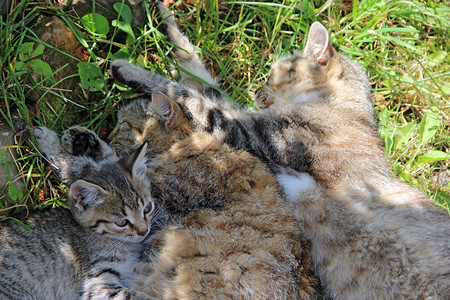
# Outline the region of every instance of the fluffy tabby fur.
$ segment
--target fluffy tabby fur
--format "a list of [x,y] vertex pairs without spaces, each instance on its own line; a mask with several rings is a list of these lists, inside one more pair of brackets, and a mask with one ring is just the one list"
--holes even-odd
[[312,244],[312,259],[314,267],[330,295],[338,299],[415,299],[419,298],[450,299],[450,217],[418,192],[394,178],[386,165],[376,130],[367,77],[361,67],[332,47],[326,29],[317,22],[311,26],[305,50],[282,59],[273,66],[268,82],[257,92],[257,101],[266,108],[254,113],[238,109],[229,103],[210,98],[201,92],[144,70],[121,60],[114,62],[111,69],[115,79],[148,95],[162,93],[179,103],[196,131],[204,131],[236,148],[246,150],[273,167],[288,199]]
[[151,101],[147,99],[136,100],[119,111],[118,125],[111,135],[111,146],[121,152],[136,148],[144,141],[148,146],[147,176],[151,179],[153,194],[171,218],[172,225],[154,235],[144,261],[137,265],[136,272],[141,275],[135,282],[134,288],[158,299],[213,299],[222,297],[237,299],[313,299],[315,280],[310,272],[308,247],[298,229],[298,224],[282,199],[282,194],[276,180],[259,160],[244,151],[231,148],[207,133],[194,133],[186,117],[177,104],[161,94],[156,94]]
[[[61,208],[34,212],[24,221],[31,231],[15,221],[7,220],[0,223],[0,299],[150,299],[147,295],[128,289],[133,278],[132,267],[139,260],[143,250],[143,241],[149,234],[155,212],[154,203],[148,188],[144,155],[135,156],[128,160],[131,174],[119,166],[115,157],[110,155],[108,159],[96,162],[90,158],[73,156],[64,150],[54,132],[42,126],[34,130],[43,152],[63,178],[64,182],[70,185],[69,200],[71,211]],[[81,144],[88,142],[78,140]]]

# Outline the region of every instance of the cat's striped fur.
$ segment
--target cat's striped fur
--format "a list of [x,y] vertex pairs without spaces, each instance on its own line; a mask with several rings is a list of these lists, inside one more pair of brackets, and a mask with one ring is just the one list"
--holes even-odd
[[[147,262],[139,264],[142,275],[137,285],[156,298],[173,299],[211,299],[222,298],[245,299],[313,299],[315,279],[310,273],[308,248],[296,223],[283,201],[275,180],[260,161],[246,152],[232,149],[207,133],[193,133],[191,124],[184,113],[177,104],[162,94],[152,94],[152,102],[146,98],[134,101],[119,111],[118,124],[110,136],[112,147],[119,153],[127,153],[145,141],[148,146],[148,176],[152,179],[154,195],[163,201],[166,210],[180,227],[170,228],[157,234],[161,240],[157,254],[151,249]],[[207,85],[180,72],[180,82],[189,90],[212,96],[217,101],[223,101],[222,96],[209,87],[218,85],[208,74],[195,52],[193,47],[179,31],[171,14],[163,23],[167,36],[177,47],[174,52],[180,66],[201,78]],[[162,5],[158,5],[162,13],[166,8]]]
[[226,102],[210,98],[199,92],[120,60],[113,63],[111,69],[115,79],[149,95],[159,91],[178,102],[196,130],[208,132],[236,148],[245,149],[271,166],[284,189],[298,219],[303,225],[313,247],[312,262],[330,296],[341,299],[450,299],[450,217],[415,190],[393,178],[386,164],[376,131],[367,77],[362,68],[332,47],[326,29],[318,23],[313,23],[305,49],[281,60],[273,66],[267,84],[258,91],[256,99],[264,109],[254,113],[241,110]]
[[289,209],[284,203],[278,184],[262,162],[244,151],[231,148],[207,133],[194,133],[186,117],[177,104],[161,94],[155,94],[151,102],[147,99],[136,100],[119,110],[117,127],[110,136],[112,147],[122,152],[128,152],[144,142],[148,145],[147,176],[151,178],[154,197],[159,199],[175,225],[156,234],[152,241],[160,240],[158,251],[151,247],[146,261],[137,266],[142,278],[137,281],[137,287],[155,298],[170,299],[214,299],[223,297],[233,299],[313,299],[315,280],[310,271],[308,248]]
[[[64,182],[70,185],[69,200],[71,210],[60,208],[34,212],[23,221],[32,231],[12,220],[0,221],[0,299],[151,299],[146,295],[132,290],[128,288],[133,278],[132,268],[140,259],[142,253],[144,240],[156,224],[155,206],[149,190],[149,184],[145,174],[145,159],[143,155],[135,155],[127,161],[123,160],[119,162],[112,152],[103,152],[109,156],[97,161],[84,156],[73,156],[63,148],[54,132],[42,126],[34,130],[43,152],[59,174]],[[88,144],[87,140],[77,141],[82,144]],[[119,164],[131,170],[130,172],[122,168]]]

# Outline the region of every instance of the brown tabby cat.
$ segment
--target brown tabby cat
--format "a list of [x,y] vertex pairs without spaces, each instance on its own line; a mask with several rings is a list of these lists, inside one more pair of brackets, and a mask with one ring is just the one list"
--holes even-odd
[[[25,221],[27,228],[12,220],[0,221],[0,299],[151,299],[147,295],[128,289],[134,277],[132,270],[134,264],[140,260],[146,238],[155,227],[157,218],[154,202],[150,194],[145,164],[144,149],[140,153],[119,162],[113,155],[98,161],[82,156],[73,156],[64,150],[54,132],[42,126],[34,130],[43,152],[62,177],[64,182],[70,185],[69,200],[71,211],[61,208],[33,212]],[[132,171],[126,171],[119,164]],[[82,144],[88,141],[77,140]]]
[[[307,247],[298,229],[298,224],[283,201],[277,182],[260,161],[244,151],[232,149],[207,133],[194,133],[186,117],[177,104],[162,94],[154,94],[151,102],[146,99],[136,100],[119,111],[118,124],[111,136],[111,147],[125,151],[135,148],[144,141],[148,144],[147,176],[151,179],[153,193],[171,217],[173,225],[154,235],[145,260],[137,266],[136,272],[140,274],[133,289],[138,290],[158,299],[211,299],[222,298],[267,299],[313,299],[315,280],[310,273]],[[68,133],[74,135],[81,130],[74,128]]]
[[332,47],[326,29],[317,22],[312,24],[305,50],[285,58],[273,66],[268,83],[257,93],[257,101],[268,108],[254,113],[238,109],[228,103],[209,98],[201,93],[120,60],[112,64],[112,73],[117,80],[148,95],[160,92],[179,103],[196,131],[205,131],[236,148],[246,150],[273,167],[289,201],[312,243],[312,259],[314,268],[331,296],[340,299],[450,299],[450,217],[415,190],[393,178],[386,165],[376,132],[367,77],[362,68]]

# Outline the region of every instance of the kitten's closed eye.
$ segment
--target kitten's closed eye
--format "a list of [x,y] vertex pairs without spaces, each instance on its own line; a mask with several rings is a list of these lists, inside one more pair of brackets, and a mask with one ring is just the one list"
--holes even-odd
[[113,221],[115,222],[113,223],[119,227],[124,227],[130,224],[128,220],[126,219],[122,219],[120,220]]

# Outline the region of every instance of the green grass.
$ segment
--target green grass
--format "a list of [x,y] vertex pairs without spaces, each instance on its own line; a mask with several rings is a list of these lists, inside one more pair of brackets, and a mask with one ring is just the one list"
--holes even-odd
[[[312,22],[319,21],[329,29],[332,42],[343,52],[360,63],[367,69],[373,89],[375,109],[380,121],[379,132],[384,142],[387,158],[391,161],[394,172],[403,180],[417,187],[445,209],[450,211],[450,159],[442,159],[450,153],[450,104],[447,97],[450,92],[449,49],[450,10],[444,1],[404,1],[369,0],[365,1],[301,1],[197,1],[196,6],[181,5],[177,9],[177,21],[199,51],[200,55],[215,74],[233,100],[243,106],[253,108],[252,100],[255,90],[265,82],[271,64],[281,56],[303,48],[306,42],[305,36]],[[1,122],[13,126],[13,116],[17,114],[26,126],[46,125],[60,132],[74,124],[87,126],[104,136],[114,126],[116,110],[123,104],[123,89],[109,79],[108,66],[111,59],[130,56],[135,63],[145,66],[150,70],[169,76],[170,46],[157,30],[151,9],[147,8],[147,21],[142,27],[130,26],[126,8],[122,7],[119,27],[108,22],[108,28],[100,27],[88,31],[80,18],[69,15],[68,10],[52,4],[21,1],[0,23],[1,43],[1,95],[5,103],[1,108]],[[51,70],[51,74],[34,74],[33,64],[47,54],[62,55],[73,67],[83,61],[77,54],[65,52],[46,44],[43,53],[27,53],[21,45],[27,42],[39,43],[39,37],[35,33],[38,14],[47,17],[57,16],[71,29],[85,50],[84,65],[93,70],[92,80],[78,93],[66,92],[57,88],[68,76],[58,79],[58,70]],[[17,161],[28,187],[28,193],[16,196],[17,204],[33,207],[62,205],[65,187],[56,183],[55,177],[49,169],[42,167],[42,161],[35,147],[22,143]],[[0,217],[10,215],[16,210],[14,204],[0,204]],[[37,103],[29,103],[33,93],[37,93]],[[51,92],[44,87],[52,87]]]

